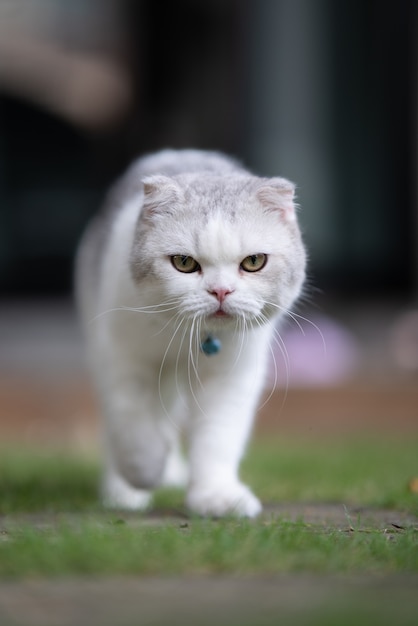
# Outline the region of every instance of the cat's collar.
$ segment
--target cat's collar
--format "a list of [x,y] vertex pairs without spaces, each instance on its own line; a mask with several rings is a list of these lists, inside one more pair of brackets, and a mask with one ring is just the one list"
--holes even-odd
[[200,347],[201,351],[208,356],[216,355],[221,349],[222,345],[220,339],[210,334],[208,334],[205,339],[201,342]]

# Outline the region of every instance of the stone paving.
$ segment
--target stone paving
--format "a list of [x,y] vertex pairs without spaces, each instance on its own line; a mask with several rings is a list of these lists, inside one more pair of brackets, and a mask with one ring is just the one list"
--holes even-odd
[[300,574],[257,577],[208,577],[126,578],[45,580],[26,580],[18,583],[4,582],[0,584],[0,625],[5,626],[94,626],[175,625],[267,626],[279,624],[305,625],[322,624],[367,626],[396,624],[403,626],[414,626],[418,621],[417,591],[418,587],[418,576],[393,575],[387,576],[330,576]]

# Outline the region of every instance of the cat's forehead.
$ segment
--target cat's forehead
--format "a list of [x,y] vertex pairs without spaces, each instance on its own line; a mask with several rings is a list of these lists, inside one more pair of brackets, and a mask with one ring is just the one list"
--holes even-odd
[[195,242],[197,255],[201,258],[207,258],[211,260],[232,260],[241,255],[245,237],[245,232],[237,229],[233,219],[225,219],[221,212],[210,216],[201,226],[200,230],[195,230]]
[[211,264],[226,263],[230,262],[235,264],[247,255],[262,252],[269,253],[276,246],[277,234],[275,235],[270,225],[262,220],[257,220],[256,216],[249,218],[239,214],[235,216],[230,212],[220,210],[209,214],[204,219],[190,220],[185,219],[182,226],[183,234],[181,241],[181,246],[185,246],[184,250],[201,261],[205,260]]
[[216,213],[221,212],[225,218],[235,216],[237,212],[243,209],[243,204],[249,196],[249,177],[235,174],[219,176],[211,174],[195,176],[186,174],[178,177],[179,184],[183,187],[186,204],[193,210],[197,210],[201,218],[205,218],[208,220]]

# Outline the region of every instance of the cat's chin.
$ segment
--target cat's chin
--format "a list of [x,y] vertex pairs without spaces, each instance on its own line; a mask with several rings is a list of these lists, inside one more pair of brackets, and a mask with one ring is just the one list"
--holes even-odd
[[222,313],[218,312],[208,315],[205,319],[206,326],[211,329],[217,330],[229,327],[230,326],[236,326],[237,320],[237,316],[227,313],[222,311]]
[[210,316],[211,318],[222,319],[231,319],[233,316],[221,309],[218,310]]
[[240,329],[244,329],[248,330],[254,327],[260,327],[261,323],[257,321],[256,316],[248,315],[224,313],[223,315],[212,314],[208,315],[204,318],[204,325],[207,331],[215,333],[225,330],[232,330],[236,331]]

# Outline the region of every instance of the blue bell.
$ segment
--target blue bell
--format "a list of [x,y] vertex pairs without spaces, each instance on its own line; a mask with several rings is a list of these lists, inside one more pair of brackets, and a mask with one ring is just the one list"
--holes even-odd
[[206,339],[201,343],[200,348],[202,352],[209,356],[216,354],[221,350],[221,342],[218,338],[208,335]]

